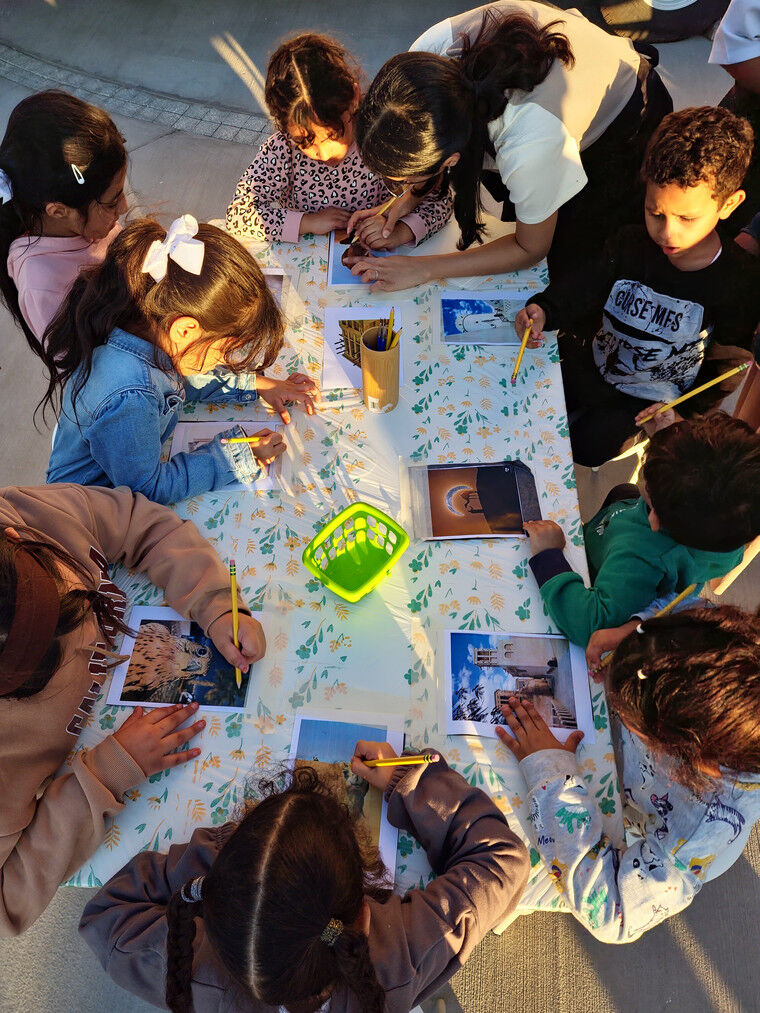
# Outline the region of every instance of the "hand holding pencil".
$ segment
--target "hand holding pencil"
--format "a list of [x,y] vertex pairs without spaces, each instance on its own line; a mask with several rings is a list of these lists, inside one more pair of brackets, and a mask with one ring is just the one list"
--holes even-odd
[[359,741],[355,748],[355,753],[351,761],[351,771],[356,774],[384,792],[387,788],[395,771],[398,766],[424,766],[439,759],[438,754],[434,752],[412,756],[399,757],[388,743]]

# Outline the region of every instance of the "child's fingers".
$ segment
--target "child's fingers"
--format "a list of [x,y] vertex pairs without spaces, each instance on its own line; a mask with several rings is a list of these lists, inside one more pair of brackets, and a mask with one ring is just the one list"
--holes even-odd
[[199,705],[196,701],[183,706],[176,706],[170,714],[162,714],[160,720],[155,724],[160,725],[161,734],[164,736],[171,732],[187,720],[198,710]]
[[198,734],[205,728],[206,724],[205,719],[200,719],[187,728],[182,729],[172,734],[164,736],[162,740],[162,746],[166,753],[170,753]]
[[564,748],[568,751],[575,752],[584,737],[584,732],[578,730],[572,732],[564,744]]
[[174,704],[163,707],[146,709],[142,715],[148,723],[156,724],[170,716],[180,709],[181,705]]
[[[542,730],[548,727],[542,716],[540,715],[531,701],[517,698],[513,706],[524,725],[526,724],[526,720],[532,723],[536,729]],[[520,711],[521,707],[528,719],[524,720]]]
[[544,337],[542,333],[537,335],[532,333],[532,336],[528,339],[527,346],[529,348],[538,348],[543,346],[544,342]]
[[503,704],[501,708],[502,715],[520,743],[524,744],[526,737],[526,730],[515,710],[511,704]]
[[524,755],[523,749],[517,739],[500,726],[496,726],[496,734],[502,743],[508,747],[518,760],[522,759]]
[[189,762],[197,758],[201,754],[201,749],[197,747],[193,749],[170,753],[162,759],[161,769],[169,769]]

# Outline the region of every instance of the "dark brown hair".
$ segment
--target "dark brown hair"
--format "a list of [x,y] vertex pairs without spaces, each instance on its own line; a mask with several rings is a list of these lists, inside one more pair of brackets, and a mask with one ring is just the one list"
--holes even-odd
[[546,78],[556,59],[570,67],[575,62],[567,37],[557,30],[559,20],[540,28],[531,18],[518,14],[506,16],[487,9],[475,41],[461,37],[461,52],[454,59],[423,52],[402,53],[390,59],[380,70],[364,98],[357,117],[357,139],[364,162],[374,172],[386,177],[401,179],[440,173],[446,159],[459,152],[461,158],[449,173],[455,189],[454,214],[462,232],[458,247],[463,250],[482,237],[483,229],[480,184],[484,155],[490,146],[488,123],[502,114],[507,102],[506,90],[531,91]]
[[760,627],[760,619],[731,606],[685,610],[643,622],[642,633],[633,632],[616,648],[604,681],[609,704],[629,728],[646,738],[655,751],[664,753],[678,761],[678,780],[697,792],[709,785],[709,778],[697,771],[696,766],[722,766],[739,773],[760,773]]
[[90,375],[94,349],[104,344],[115,326],[156,343],[178,317],[189,316],[198,320],[202,333],[185,354],[221,343],[225,367],[235,373],[266,368],[273,363],[282,345],[284,329],[282,315],[256,261],[236,239],[212,225],[200,224],[196,238],[204,242],[205,249],[202,269],[199,276],[186,271],[169,257],[167,274],[159,283],[141,269],[152,241],[165,239],[166,230],[155,220],[144,218],[128,224],[111,243],[103,263],[80,274],[59,311],[45,332],[44,359],[51,377],[42,405],[54,404],[66,382],[74,376],[73,405]]
[[293,125],[304,131],[304,136],[298,142],[298,146],[307,146],[313,142],[311,127],[315,123],[331,130],[337,138],[344,134],[343,117],[355,99],[355,90],[361,75],[355,61],[339,43],[323,34],[303,33],[281,44],[270,59],[265,82],[265,99],[267,107],[279,130],[287,135]]
[[[278,790],[273,780],[260,783],[261,801],[247,814],[222,848],[203,882],[201,904],[186,903],[178,891],[168,904],[166,1002],[172,1013],[188,1013],[193,1009],[191,979],[195,915],[203,917],[206,936],[229,973],[245,992],[266,1004],[305,1013],[317,1010],[337,987],[344,986],[356,996],[363,1013],[382,1013],[386,999],[371,962],[367,937],[351,924],[358,919],[365,896],[381,899],[388,895],[383,867],[376,849],[370,849],[349,810],[333,797],[314,769],[305,765],[293,771],[284,790]],[[345,926],[332,947],[319,938],[331,919],[339,919]]]
[[[86,219],[91,205],[103,195],[126,163],[127,157],[123,138],[107,113],[63,91],[50,90],[34,94],[22,100],[11,112],[0,148],[0,168],[10,177],[13,199],[0,206],[0,294],[35,354],[43,357],[42,345],[26,323],[19,307],[18,291],[6,268],[11,243],[22,236],[35,237],[41,235],[46,204],[59,202],[78,211]],[[76,165],[85,182],[79,184],[71,165]]]
[[708,415],[677,423],[653,435],[647,449],[642,472],[651,504],[662,526],[677,542],[692,548],[716,552],[727,552],[743,546],[760,533],[760,438],[746,423],[717,410]]
[[724,107],[688,107],[666,115],[651,136],[645,154],[641,172],[643,181],[660,186],[675,184],[683,188],[693,187],[702,182],[709,184],[715,201],[722,206],[726,199],[741,187],[752,157],[753,147],[753,128],[747,120],[734,114]]
[[[18,530],[20,541],[9,537],[4,530],[0,530],[0,650],[5,645],[15,613],[17,586],[15,555],[21,549],[26,550],[57,581],[60,597],[60,613],[54,640],[35,671],[22,685],[4,696],[19,699],[34,695],[44,689],[59,667],[62,659],[62,638],[81,626],[92,612],[108,645],[112,646],[115,633],[129,633],[129,629],[122,620],[122,613],[114,599],[92,587],[92,578],[84,566],[61,547],[42,539],[37,531],[23,528]],[[60,569],[61,564],[71,570],[85,584],[84,588],[69,589]]]

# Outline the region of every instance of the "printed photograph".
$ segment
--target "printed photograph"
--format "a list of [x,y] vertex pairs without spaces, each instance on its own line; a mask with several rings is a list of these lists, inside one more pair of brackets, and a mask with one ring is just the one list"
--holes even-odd
[[346,257],[363,256],[385,257],[390,255],[389,251],[367,251],[358,244],[347,245],[343,242],[347,237],[345,232],[330,232],[328,254],[328,286],[359,285],[363,284],[358,276],[352,274],[351,267],[345,264]]
[[[213,440],[216,435],[229,429],[236,423],[249,437],[266,428],[276,432],[283,432],[283,425],[280,421],[256,421],[246,421],[235,423],[226,422],[179,422],[175,428],[169,453],[169,460],[181,453],[191,453],[205,446]],[[271,491],[277,488],[280,483],[284,455],[282,455],[260,472],[260,476],[255,482],[247,484],[242,482],[231,483],[226,489],[230,490],[255,489],[261,491]]]
[[[369,327],[382,325],[388,322],[391,308],[388,304],[372,307],[326,307],[324,327],[322,389],[362,389],[361,360],[361,337]],[[394,309],[394,332],[402,326],[401,307],[397,305]],[[403,382],[403,354],[400,361],[400,382]],[[403,341],[403,333],[398,341]]]
[[242,674],[242,686],[237,688],[234,668],[222,656],[198,624],[184,619],[169,608],[135,608],[129,620],[130,627],[138,633],[135,639],[126,637],[122,651],[131,655],[129,661],[115,672],[108,703],[150,706],[197,703],[206,708],[242,709],[245,704],[250,672]]
[[428,467],[428,482],[433,539],[505,536],[524,536],[522,511],[515,473],[513,469],[501,463],[474,466],[448,467],[432,465]]
[[447,733],[452,734],[478,733],[495,737],[495,725],[507,726],[499,708],[502,701],[513,695],[530,700],[558,738],[566,738],[576,727],[586,731],[592,722],[587,670],[582,650],[560,636],[497,634],[457,631],[447,633]]
[[445,344],[491,344],[520,345],[520,339],[514,328],[515,316],[524,306],[529,293],[447,291],[441,295],[442,332]]

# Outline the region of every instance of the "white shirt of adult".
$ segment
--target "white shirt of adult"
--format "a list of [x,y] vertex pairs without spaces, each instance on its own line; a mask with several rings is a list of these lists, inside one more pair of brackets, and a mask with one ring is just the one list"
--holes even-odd
[[457,56],[464,36],[475,39],[488,8],[504,14],[525,14],[541,26],[557,21],[556,30],[567,36],[576,63],[570,68],[556,59],[546,79],[530,92],[511,90],[503,114],[489,123],[489,135],[495,150],[495,160],[487,154],[483,168],[496,169],[509,192],[519,221],[529,226],[543,222],[585,187],[587,180],[579,154],[600,137],[629,101],[635,89],[640,58],[629,40],[613,37],[584,18],[576,9],[564,11],[528,0],[503,0],[443,20],[426,31],[411,45],[410,51],[424,51],[446,56]]
[[760,2],[756,0],[732,0],[715,34],[708,62],[712,64],[729,65],[743,62],[760,57]]

